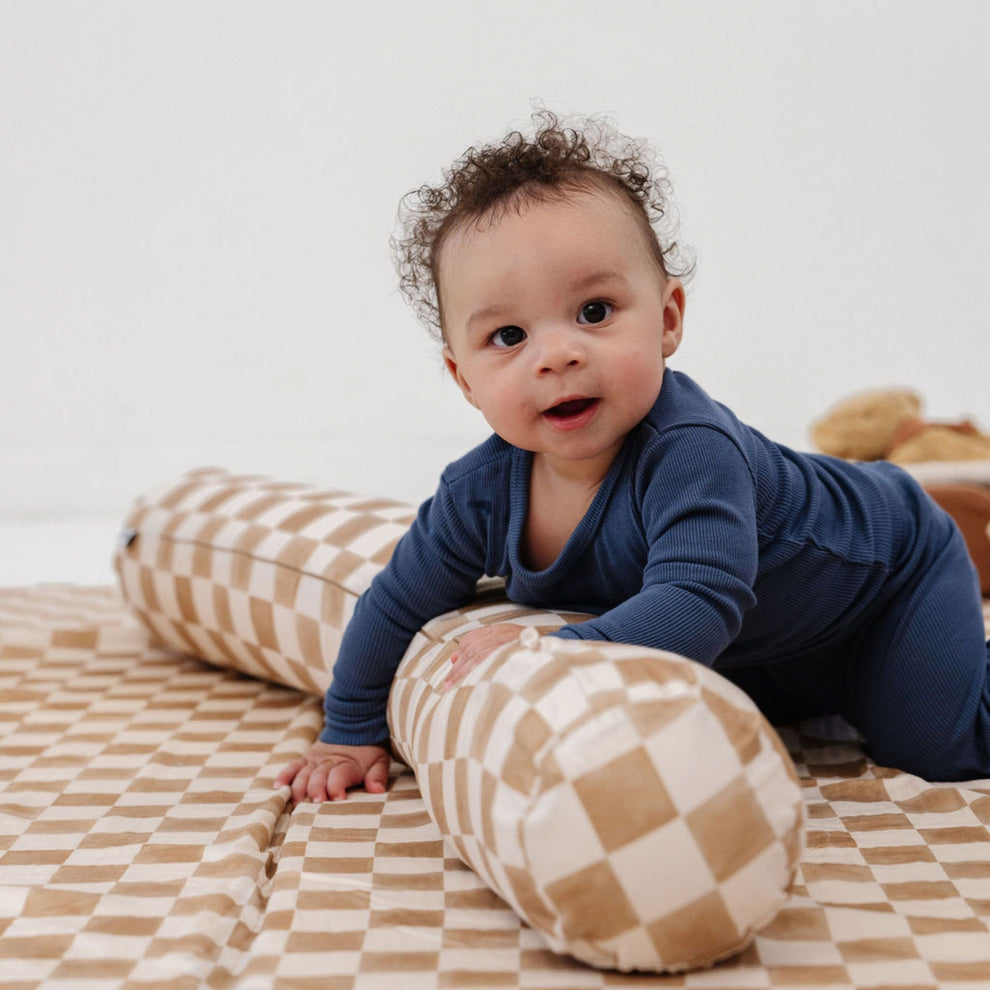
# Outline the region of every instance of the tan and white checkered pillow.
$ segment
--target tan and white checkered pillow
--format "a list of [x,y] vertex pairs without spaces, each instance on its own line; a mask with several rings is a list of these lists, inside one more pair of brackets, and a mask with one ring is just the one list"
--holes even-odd
[[799,860],[803,833],[803,796],[791,761],[777,735],[745,694],[711,669],[672,654],[620,644],[566,641],[527,629],[520,643],[502,647],[449,692],[441,690],[456,637],[481,623],[512,621],[532,626],[556,626],[567,617],[533,616],[510,603],[441,617],[423,629],[432,644],[409,652],[400,667],[390,699],[390,723],[395,749],[415,772],[425,801],[442,833],[463,860],[559,952],[567,952],[597,967],[668,972],[706,965],[743,949],[782,906]]
[[[414,769],[428,810],[456,853],[556,949],[600,967],[669,971],[704,965],[742,949],[781,906],[799,858],[803,824],[801,794],[792,765],[776,734],[741,691],[708,669],[672,654],[609,643],[573,642],[538,635],[580,617],[525,608],[484,593],[471,605],[428,622],[412,641],[397,674],[388,706],[395,751]],[[356,602],[413,518],[412,509],[397,503],[211,470],[197,471],[137,503],[115,561],[125,595],[146,625],[168,645],[221,665],[319,694],[326,691],[339,640]],[[508,621],[530,626],[522,642],[501,648],[449,693],[441,690],[456,637],[480,625]]]
[[123,593],[144,624],[168,646],[220,665],[313,693],[324,694],[343,630],[359,597],[386,562],[416,513],[407,504],[255,476],[233,475],[219,469],[200,469],[139,499],[127,519],[115,563]]

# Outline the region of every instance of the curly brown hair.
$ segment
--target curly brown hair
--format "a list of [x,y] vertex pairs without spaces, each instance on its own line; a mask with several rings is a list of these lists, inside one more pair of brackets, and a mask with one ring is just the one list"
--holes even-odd
[[616,191],[629,206],[644,235],[649,252],[664,277],[690,278],[695,267],[689,253],[673,238],[678,224],[670,198],[671,187],[666,168],[646,143],[620,134],[605,117],[576,117],[561,121],[554,113],[544,108],[533,113],[534,134],[531,138],[514,129],[498,143],[470,148],[444,172],[442,185],[424,185],[406,194],[400,202],[397,232],[390,241],[401,293],[429,332],[440,341],[445,341],[439,295],[439,254],[447,235],[461,224],[532,202],[544,202],[597,186]]

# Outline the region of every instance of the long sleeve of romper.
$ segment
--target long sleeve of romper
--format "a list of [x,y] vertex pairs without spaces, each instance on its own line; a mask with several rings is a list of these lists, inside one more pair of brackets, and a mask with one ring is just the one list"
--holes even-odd
[[470,531],[463,522],[449,488],[442,481],[436,495],[423,504],[410,529],[399,542],[388,564],[358,601],[343,636],[331,683],[324,699],[325,726],[320,738],[323,742],[352,745],[380,744],[389,738],[386,714],[389,693],[397,666],[414,635],[426,621],[469,601],[484,570],[484,550],[479,533]]
[[679,426],[654,439],[637,467],[635,485],[640,518],[629,525],[640,524],[649,549],[640,591],[617,606],[588,621],[565,626],[555,634],[563,638],[617,641],[671,651],[710,666],[739,632],[744,613],[756,603],[753,589],[759,560],[755,484],[746,460],[735,442],[719,430],[706,426]]

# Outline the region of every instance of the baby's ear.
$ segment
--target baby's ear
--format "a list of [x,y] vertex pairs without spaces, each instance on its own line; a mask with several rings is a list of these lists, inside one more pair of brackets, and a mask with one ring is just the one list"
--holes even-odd
[[471,388],[467,381],[461,373],[453,353],[449,346],[445,346],[443,350],[443,356],[446,367],[462,392],[467,401],[477,408],[477,402],[474,400]]
[[683,316],[686,303],[686,296],[684,286],[679,278],[669,278],[664,287],[662,320],[663,318],[662,354],[665,359],[673,355],[679,346],[683,335]]

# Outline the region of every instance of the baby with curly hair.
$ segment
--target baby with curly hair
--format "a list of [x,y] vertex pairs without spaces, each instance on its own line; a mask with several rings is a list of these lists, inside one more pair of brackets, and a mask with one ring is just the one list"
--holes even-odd
[[[344,636],[325,703],[326,725],[319,741],[278,775],[296,800],[341,799],[352,785],[383,791],[388,767],[387,699],[396,668],[415,632],[430,618],[469,602],[481,575],[502,576],[509,599],[535,607],[592,613],[587,621],[566,625],[551,635],[637,644],[675,652],[712,667],[745,689],[773,722],[838,712],[864,735],[876,761],[934,779],[990,777],[990,691],[988,657],[975,570],[956,526],[905,472],[887,463],[855,464],[780,447],[740,421],[685,374],[664,367],[682,340],[688,265],[673,239],[666,174],[643,147],[593,119],[569,127],[541,110],[531,138],[514,131],[497,144],[469,149],[436,187],[424,186],[402,201],[402,233],[393,243],[402,289],[420,318],[440,336],[446,367],[468,401],[480,410],[495,434],[444,470],[438,487],[356,607]],[[448,684],[523,630],[501,623],[462,636]]]

